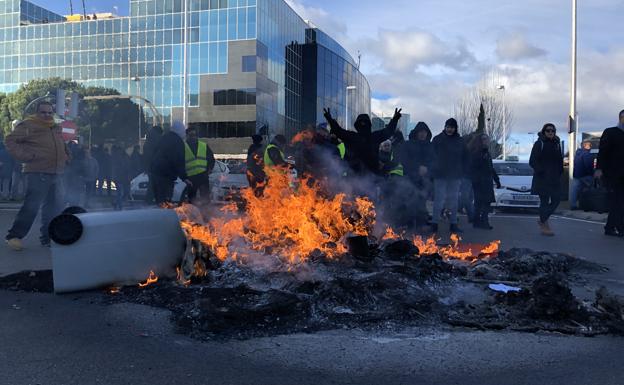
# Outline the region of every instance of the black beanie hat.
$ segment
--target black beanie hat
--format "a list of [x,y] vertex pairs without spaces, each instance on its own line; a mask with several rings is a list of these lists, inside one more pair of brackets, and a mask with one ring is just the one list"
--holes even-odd
[[458,128],[458,124],[456,120],[453,118],[449,118],[445,123],[445,127],[449,127],[457,129]]

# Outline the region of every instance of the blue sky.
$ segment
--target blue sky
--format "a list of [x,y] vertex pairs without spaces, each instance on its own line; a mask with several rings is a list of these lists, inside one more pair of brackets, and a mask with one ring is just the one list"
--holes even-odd
[[[507,102],[514,114],[511,130],[522,144],[530,142],[531,136],[526,133],[536,131],[546,122],[554,122],[561,131],[565,131],[569,106],[571,7],[570,0],[342,0],[286,0],[304,19],[308,19],[333,36],[355,56],[362,54],[362,72],[368,77],[373,97],[372,108],[375,113],[390,114],[396,105],[410,113],[414,122],[424,120],[436,131],[448,117],[457,113],[456,105],[477,87],[493,93],[496,85],[505,85]],[[615,123],[618,111],[624,108],[624,45],[622,27],[624,0],[579,1],[578,107],[579,123],[582,130],[600,130]],[[128,13],[129,0],[85,0],[88,12],[111,12],[115,6],[121,16]],[[63,14],[68,13],[69,0],[34,1]],[[75,9],[81,10],[81,0],[74,0]]]
[[[129,0],[84,0],[87,13],[102,12],[114,12],[120,15],[128,15]],[[52,11],[60,14],[65,15],[70,13],[70,0],[50,0],[46,1],[42,0],[32,0],[30,1]],[[74,13],[82,13],[82,0],[72,0],[74,9]],[[116,11],[114,7],[118,7]]]

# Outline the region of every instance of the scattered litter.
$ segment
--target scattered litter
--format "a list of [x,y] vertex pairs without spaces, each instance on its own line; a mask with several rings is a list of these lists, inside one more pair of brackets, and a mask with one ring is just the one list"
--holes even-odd
[[509,286],[505,284],[499,284],[501,283],[497,284],[489,284],[488,287],[492,290],[498,292],[508,293],[511,292],[520,292],[522,289],[518,287]]

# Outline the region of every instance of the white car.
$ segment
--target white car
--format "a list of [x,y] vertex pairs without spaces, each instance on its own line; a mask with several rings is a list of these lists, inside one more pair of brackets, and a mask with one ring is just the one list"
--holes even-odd
[[531,189],[533,174],[533,170],[526,161],[511,161],[493,160],[493,166],[500,178],[502,189],[494,189],[496,202],[492,205],[501,208],[538,208],[540,204],[539,196],[531,194]]
[[[221,182],[224,180],[229,172],[228,166],[224,163],[217,160],[213,169],[209,177],[211,190],[212,200],[222,200],[222,190],[220,187]],[[142,173],[136,177],[131,181],[130,190],[131,197],[138,200],[145,199],[147,194],[148,182],[148,177],[146,173]],[[186,194],[186,184],[178,178],[175,182],[172,200],[175,202],[179,202],[185,198]]]

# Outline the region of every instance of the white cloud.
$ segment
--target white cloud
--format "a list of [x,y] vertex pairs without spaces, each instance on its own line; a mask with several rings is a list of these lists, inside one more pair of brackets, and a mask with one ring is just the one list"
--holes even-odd
[[339,42],[344,43],[347,39],[347,25],[341,20],[333,16],[322,8],[304,5],[301,0],[285,0],[288,5],[300,16],[305,20],[308,20]]
[[541,57],[547,55],[546,51],[529,43],[523,35],[519,33],[514,33],[500,38],[497,42],[496,53],[500,60],[505,60],[518,61],[520,60]]
[[370,52],[379,57],[384,69],[391,72],[395,71],[401,73],[411,73],[423,66],[439,66],[456,70],[463,70],[476,62],[474,55],[470,52],[465,41],[459,40],[452,42],[443,40],[431,33],[420,29],[413,29],[404,31],[379,30],[377,38],[363,40]]

